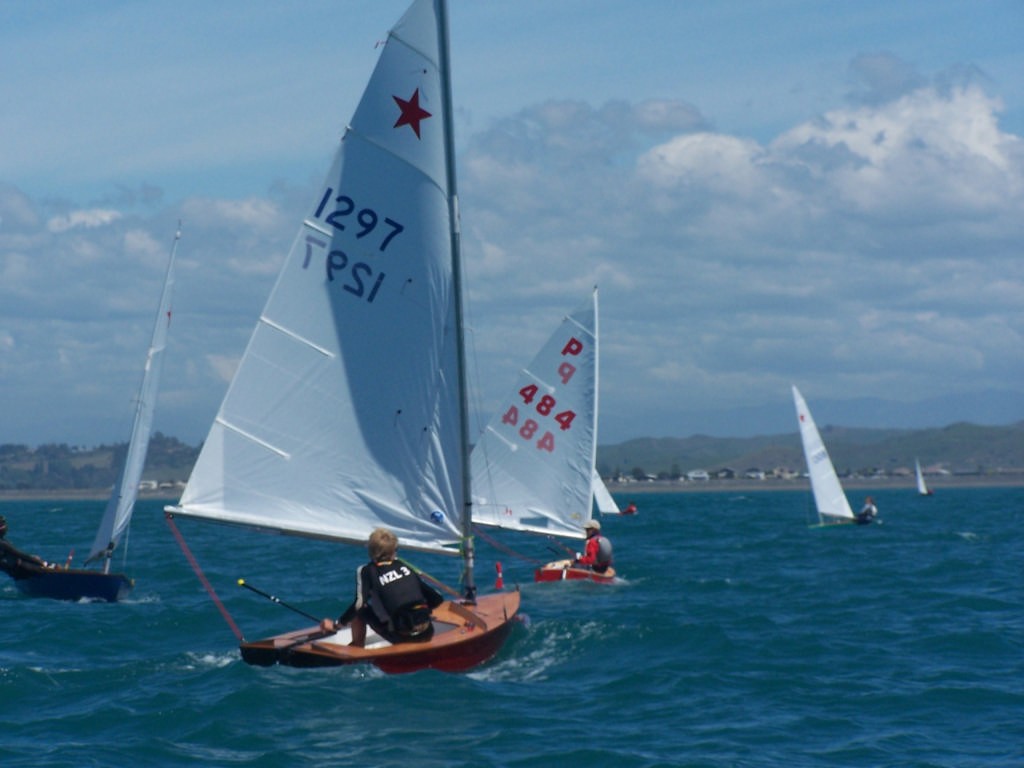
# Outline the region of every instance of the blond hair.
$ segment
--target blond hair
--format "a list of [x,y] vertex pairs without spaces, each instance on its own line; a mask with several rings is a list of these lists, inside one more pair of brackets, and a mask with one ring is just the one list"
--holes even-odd
[[397,551],[398,540],[395,534],[388,529],[384,528],[377,528],[370,535],[368,539],[368,551],[371,559],[375,561],[384,560],[393,560]]

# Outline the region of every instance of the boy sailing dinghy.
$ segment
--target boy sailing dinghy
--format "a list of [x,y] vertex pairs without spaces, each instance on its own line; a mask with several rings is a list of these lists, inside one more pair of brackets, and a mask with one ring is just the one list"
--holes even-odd
[[857,521],[839,481],[831,460],[805,401],[797,388],[792,385],[792,392],[796,409],[802,444],[808,469],[808,473],[819,520],[817,527],[838,524],[853,523]]
[[86,565],[102,559],[102,569],[74,568],[48,563],[35,556],[19,551],[0,537],[0,568],[12,577],[18,590],[28,596],[67,600],[95,600],[113,602],[123,599],[133,589],[134,581],[124,574],[110,572],[113,554],[128,528],[132,516],[149,444],[168,329],[170,323],[174,276],[174,259],[181,234],[180,230],[175,235],[167,266],[158,310],[136,403],[131,433],[125,458],[102,518]]
[[[595,487],[603,483],[595,470],[597,418],[597,379],[598,357],[597,298],[596,288],[588,300],[567,317],[528,366],[521,371],[512,391],[493,416],[471,453],[474,492],[473,521],[477,525],[551,536],[584,539],[584,526],[591,521]],[[610,582],[615,578],[614,568],[600,574],[584,566],[572,567],[572,560],[559,560],[542,566],[535,571],[535,581],[582,579]]]
[[432,668],[456,672],[484,663],[502,648],[520,605],[518,591],[477,597],[474,583],[458,217],[453,148],[446,4],[441,0],[415,0],[390,33],[325,180],[311,204],[238,367],[178,505],[167,508],[168,520],[179,515],[364,546],[376,527],[387,527],[397,535],[402,549],[462,556],[463,600],[445,602],[432,613],[436,631],[430,641],[390,644],[370,632],[365,648],[349,646],[350,629],[329,632],[315,626],[251,642],[239,635],[242,658],[252,664],[308,667],[371,663],[390,673]]

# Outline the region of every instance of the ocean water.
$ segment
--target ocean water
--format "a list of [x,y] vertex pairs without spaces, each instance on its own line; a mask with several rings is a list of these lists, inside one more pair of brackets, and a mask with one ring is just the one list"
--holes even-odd
[[[493,587],[495,560],[503,564],[506,586],[520,582],[525,616],[498,658],[468,675],[426,672],[390,677],[368,667],[307,670],[250,667],[239,660],[235,638],[198,581],[162,518],[160,502],[140,502],[128,547],[128,571],[138,582],[129,601],[115,605],[24,599],[4,575],[0,588],[0,763],[4,766],[702,766],[1024,766],[1024,489],[947,489],[923,500],[907,489],[875,492],[884,525],[808,530],[809,494],[797,492],[638,495],[639,516],[603,519],[604,531],[613,541],[622,584],[532,584],[531,563],[480,542],[477,573],[481,589]],[[352,571],[363,558],[359,550],[181,520],[178,525],[240,628],[252,638],[309,624],[303,617],[237,586],[238,577],[313,615],[336,616],[350,598]],[[81,562],[104,505],[97,501],[0,502],[14,544],[61,562],[73,545]],[[506,535],[500,541],[539,561],[556,557],[543,541]],[[457,562],[416,554],[409,559],[445,581],[456,578]]]

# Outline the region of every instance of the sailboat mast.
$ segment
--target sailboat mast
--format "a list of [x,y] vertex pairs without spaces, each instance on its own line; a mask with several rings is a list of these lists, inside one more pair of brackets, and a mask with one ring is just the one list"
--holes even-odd
[[437,0],[440,49],[440,75],[444,91],[443,110],[446,164],[452,261],[459,399],[460,469],[462,479],[461,522],[465,598],[475,603],[476,587],[473,575],[475,551],[472,533],[472,499],[470,462],[468,446],[469,442],[466,361],[465,357],[460,225],[454,150],[454,129],[449,51],[449,26],[447,0]]
[[104,558],[103,573],[109,573],[114,550],[129,524],[137,498],[139,482],[143,472],[151,434],[159,380],[170,318],[176,253],[181,236],[181,222],[179,221],[165,272],[159,306],[157,310],[143,374],[135,402],[131,432],[125,456],[86,563]]

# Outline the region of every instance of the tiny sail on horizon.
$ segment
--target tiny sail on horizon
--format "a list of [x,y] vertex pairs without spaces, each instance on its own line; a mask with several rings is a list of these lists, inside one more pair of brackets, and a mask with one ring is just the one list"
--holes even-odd
[[930,496],[933,492],[927,487],[919,460],[915,458],[915,475],[918,494],[922,496]]

